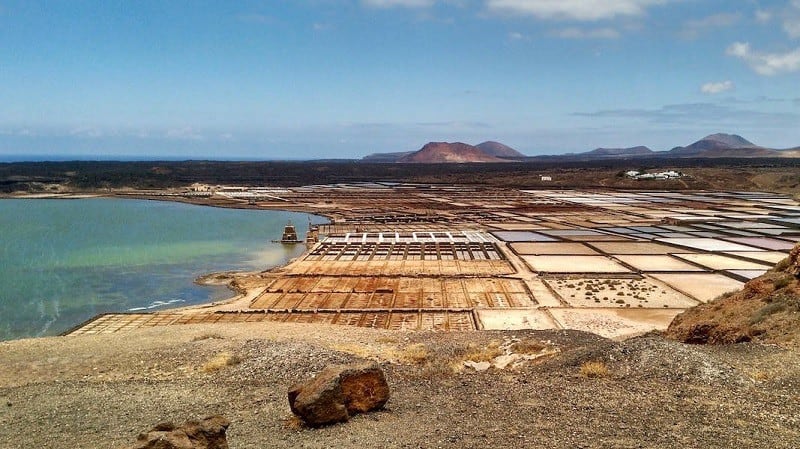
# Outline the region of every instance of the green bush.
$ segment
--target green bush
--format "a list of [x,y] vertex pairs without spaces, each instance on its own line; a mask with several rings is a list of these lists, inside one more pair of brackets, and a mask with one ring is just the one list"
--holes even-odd
[[754,325],[759,323],[766,319],[768,316],[785,311],[787,307],[786,303],[782,301],[775,301],[766,305],[757,311],[751,318],[749,324]]

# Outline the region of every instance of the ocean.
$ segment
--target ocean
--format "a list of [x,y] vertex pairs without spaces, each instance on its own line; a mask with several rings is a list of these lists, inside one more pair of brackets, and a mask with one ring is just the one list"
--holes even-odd
[[210,302],[234,296],[225,286],[201,286],[193,283],[197,277],[211,272],[233,270],[262,270],[281,265],[303,253],[305,245],[283,245],[270,241],[280,238],[284,226],[289,220],[296,226],[299,236],[304,236],[310,220],[315,223],[325,222],[323,218],[301,213],[226,209],[156,201],[95,198],[91,199],[0,199],[0,340],[56,335],[100,313],[155,310]]

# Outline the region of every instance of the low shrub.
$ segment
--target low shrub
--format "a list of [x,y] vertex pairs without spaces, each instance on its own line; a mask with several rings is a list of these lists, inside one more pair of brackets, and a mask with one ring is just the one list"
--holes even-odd
[[765,320],[768,316],[785,311],[787,307],[785,302],[781,301],[774,301],[764,306],[755,313],[754,313],[749,322],[750,326],[751,325],[757,324]]
[[218,354],[211,359],[202,366],[202,371],[207,373],[211,373],[219,370],[226,367],[236,365],[242,362],[242,358],[237,355],[232,354],[225,352]]
[[601,361],[589,361],[583,363],[580,367],[579,373],[582,377],[589,378],[602,378],[610,376],[610,371],[608,367],[605,362]]

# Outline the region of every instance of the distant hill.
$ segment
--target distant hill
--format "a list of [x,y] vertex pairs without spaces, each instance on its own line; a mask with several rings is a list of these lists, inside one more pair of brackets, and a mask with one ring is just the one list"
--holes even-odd
[[[766,150],[758,146],[738,135],[718,133],[707,136],[685,147],[675,147],[668,152],[670,155],[687,156],[720,157],[725,155],[724,153],[734,149],[739,156],[733,156],[733,152],[731,153],[732,157],[750,157],[751,151],[740,151],[743,150]],[[752,151],[753,156],[759,156],[762,151]]]
[[442,142],[430,142],[417,151],[406,155],[398,159],[397,162],[406,163],[459,163],[482,162],[507,162],[507,160],[490,155],[478,148],[474,146],[459,142],[452,143]]
[[488,155],[503,158],[522,158],[527,157],[511,147],[495,141],[487,141],[474,146],[476,147]]
[[526,156],[506,145],[491,140],[474,146],[462,143],[431,142],[418,151],[412,152],[377,153],[366,156],[360,161],[376,163],[440,163],[451,162],[455,163],[480,162],[536,161],[540,160],[555,161],[598,160],[632,158],[774,158],[800,158],[800,146],[783,150],[767,148],[757,145],[738,135],[732,134],[716,133],[705,137],[687,146],[679,146],[667,151],[654,151],[645,146],[636,146],[628,148],[598,148],[587,152],[537,156]]
[[650,155],[654,153],[651,149],[645,146],[635,146],[637,147],[623,148],[596,148],[598,149],[578,154],[582,156],[609,157],[618,157],[637,156]]
[[414,151],[407,151],[405,152],[381,153],[376,153],[368,155],[361,159],[362,162],[381,163],[392,163],[396,162],[401,158],[410,154]]
[[585,153],[544,156],[539,156],[531,159],[537,159],[541,158],[553,160],[576,160],[620,158],[646,158],[650,157],[667,158],[743,158],[774,157],[800,157],[800,147],[783,150],[772,149],[759,146],[738,135],[732,134],[717,133],[705,137],[687,146],[680,146],[667,151],[656,152],[644,146],[640,146],[629,148],[599,148]]

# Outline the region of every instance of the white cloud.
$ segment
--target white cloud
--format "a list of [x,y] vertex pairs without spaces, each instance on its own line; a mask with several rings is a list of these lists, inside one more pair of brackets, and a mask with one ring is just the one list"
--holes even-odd
[[435,2],[435,0],[362,0],[362,3],[367,6],[379,8],[391,8],[395,7],[418,8],[431,7]]
[[622,16],[636,16],[644,14],[648,7],[667,3],[673,0],[486,0],[486,6],[490,11],[499,13],[531,15],[541,19],[592,21],[611,19]]
[[800,38],[800,0],[792,0],[787,7],[783,10],[781,14],[783,29],[790,38]]
[[771,76],[783,73],[788,73],[800,71],[800,48],[783,53],[765,53],[752,50],[749,43],[737,42],[728,47],[726,53],[731,56],[741,59],[749,65],[753,70],[762,75]]
[[566,39],[616,39],[620,37],[620,33],[616,30],[612,28],[583,29],[575,27],[568,27],[570,28],[565,28],[552,33],[553,36]]
[[735,86],[733,82],[729,80],[718,82],[711,82],[701,85],[701,92],[713,95],[732,90]]
[[519,32],[509,32],[507,38],[511,41],[526,41],[530,40],[530,36],[527,35]]

